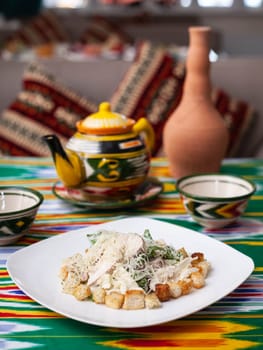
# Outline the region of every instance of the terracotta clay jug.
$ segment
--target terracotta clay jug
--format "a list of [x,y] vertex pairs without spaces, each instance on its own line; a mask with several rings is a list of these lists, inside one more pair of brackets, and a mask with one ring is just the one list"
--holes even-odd
[[177,178],[195,173],[219,172],[221,162],[225,155],[229,139],[229,134],[227,128],[223,119],[212,103],[211,96],[210,65],[209,56],[211,27],[189,27],[189,46],[186,61],[186,75],[183,90],[183,94],[179,105],[171,115],[168,120],[164,128],[163,135],[164,152],[168,159],[171,172],[174,177]]

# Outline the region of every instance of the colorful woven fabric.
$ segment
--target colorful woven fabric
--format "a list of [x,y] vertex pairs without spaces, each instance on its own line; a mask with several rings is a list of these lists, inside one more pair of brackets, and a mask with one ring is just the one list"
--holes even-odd
[[[263,263],[262,256],[263,234],[263,160],[227,160],[222,167],[222,173],[241,175],[255,182],[257,191],[250,201],[244,216],[235,224],[220,230],[211,231],[203,229],[192,221],[185,212],[176,189],[175,180],[170,176],[166,159],[153,159],[150,175],[158,178],[164,184],[164,191],[154,202],[142,207],[108,211],[96,211],[70,205],[55,197],[52,191],[52,186],[57,179],[51,158],[10,158],[0,159],[0,181],[8,185],[20,185],[37,189],[45,196],[34,223],[27,235],[13,246],[0,247],[0,328],[1,332],[0,349],[44,349],[71,350],[76,348],[83,349],[114,349],[133,350],[137,349],[152,350],[174,349],[187,350],[213,349],[228,350],[232,349],[249,350],[263,350]],[[12,280],[6,269],[6,261],[10,255],[22,248],[68,231],[113,220],[133,216],[151,217],[193,229],[221,241],[251,257],[255,264],[255,269],[251,276],[232,292],[208,307],[184,318],[152,327],[128,329],[116,329],[86,324],[66,318],[42,306],[21,291]]]
[[111,99],[112,109],[127,116],[136,120],[142,117],[146,117],[152,125],[155,131],[156,137],[156,143],[154,153],[158,151],[162,143],[162,133],[164,125],[168,117],[178,104],[181,96],[184,73],[184,65],[175,62],[173,58],[168,54],[165,48],[157,46],[147,41],[143,41],[137,49],[137,55],[116,90]]
[[35,65],[30,65],[26,70],[23,77],[23,85],[21,91],[16,98],[6,110],[4,110],[0,118],[0,151],[4,154],[17,155],[42,156],[49,155],[48,149],[41,139],[42,135],[55,133],[64,144],[75,130],[76,121],[83,118],[97,110],[97,106],[85,98],[78,95],[73,91],[65,86],[48,73],[42,67]]

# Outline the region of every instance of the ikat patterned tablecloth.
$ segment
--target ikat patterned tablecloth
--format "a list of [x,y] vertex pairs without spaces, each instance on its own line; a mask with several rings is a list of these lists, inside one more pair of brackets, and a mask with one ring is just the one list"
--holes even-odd
[[[164,184],[164,191],[153,202],[141,207],[116,211],[99,211],[73,206],[55,197],[52,191],[53,184],[58,180],[50,158],[18,158],[0,158],[0,185],[19,185],[34,188],[42,192],[45,198],[30,232],[15,245],[0,247],[0,349],[54,349],[58,350],[77,349],[97,349],[154,350],[175,349],[191,350],[198,349],[207,350],[216,348],[224,350],[235,349],[263,349],[263,160],[244,159],[240,160],[226,160],[220,172],[240,175],[255,182],[258,189],[251,199],[245,214],[238,222],[224,229],[213,231],[205,230],[191,220],[185,212],[176,189],[175,180],[170,176],[166,159],[156,158],[152,159],[151,175],[159,179]],[[13,282],[6,269],[6,261],[11,254],[24,247],[39,241],[68,231],[117,219],[123,218],[128,216],[146,216],[174,223],[203,233],[227,244],[251,257],[255,264],[255,269],[251,276],[233,292],[214,304],[185,318],[157,326],[132,329],[116,329],[90,325],[66,318],[40,305],[22,292]]]

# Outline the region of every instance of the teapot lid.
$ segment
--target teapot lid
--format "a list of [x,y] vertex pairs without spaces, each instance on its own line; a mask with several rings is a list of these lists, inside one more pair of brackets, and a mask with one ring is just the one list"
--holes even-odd
[[84,119],[77,123],[77,130],[83,133],[88,133],[100,135],[111,134],[118,134],[127,132],[131,130],[135,122],[135,121],[122,115],[118,113],[112,113],[110,103],[106,102],[102,102],[99,106],[99,110],[95,113],[88,116]]

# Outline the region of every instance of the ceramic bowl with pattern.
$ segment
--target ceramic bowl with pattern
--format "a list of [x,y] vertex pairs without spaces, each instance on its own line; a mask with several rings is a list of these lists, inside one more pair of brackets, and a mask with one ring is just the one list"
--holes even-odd
[[256,190],[256,188],[254,184],[244,178],[238,176],[219,174],[196,174],[196,175],[181,177],[177,182],[177,189],[181,196],[186,211],[191,215],[193,219],[201,225],[209,229],[215,229],[224,227],[236,221],[244,212],[250,198]]
[[22,187],[10,186],[0,186],[0,245],[6,245],[11,244],[20,239],[23,235],[27,233],[31,225],[35,219],[39,207],[43,201],[43,195],[39,192],[35,190],[27,188]]

